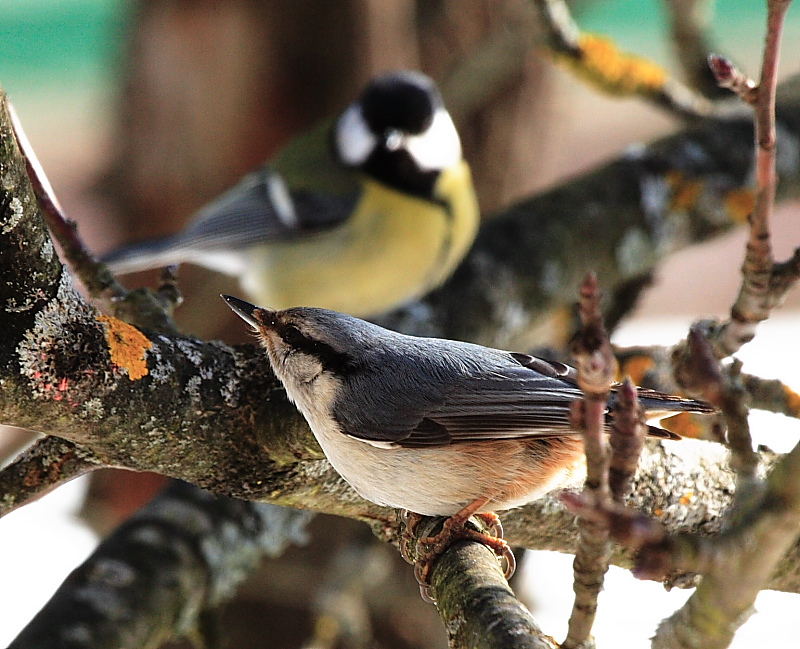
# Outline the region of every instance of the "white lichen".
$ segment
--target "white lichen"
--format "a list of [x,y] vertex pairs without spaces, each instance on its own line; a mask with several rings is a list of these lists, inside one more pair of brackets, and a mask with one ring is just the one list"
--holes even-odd
[[197,367],[201,367],[203,363],[203,356],[201,351],[198,347],[199,343],[196,341],[192,341],[187,339],[179,338],[174,341],[179,350],[184,354],[191,363]]
[[40,251],[40,257],[46,261],[46,262],[50,262],[52,260],[54,253],[54,247],[51,239],[47,238],[44,243]]
[[[167,383],[176,372],[174,365],[168,360],[169,354],[169,350],[173,348],[171,342],[168,338],[159,335],[156,339],[153,339],[153,346],[149,351],[149,355],[153,362],[149,373],[152,380],[158,383]],[[167,345],[166,353],[162,353],[162,346]]]
[[13,197],[6,208],[7,217],[2,224],[2,234],[9,234],[21,221],[24,215],[24,209],[22,203],[18,197]]
[[620,274],[624,277],[634,277],[645,273],[652,268],[653,252],[651,244],[646,234],[640,229],[636,227],[630,227],[625,233],[615,250],[616,261]]
[[202,380],[200,376],[195,375],[188,380],[186,384],[185,390],[190,397],[194,403],[199,403],[201,399],[200,390],[200,385],[202,384]]
[[102,400],[95,398],[91,398],[83,403],[81,410],[81,416],[85,419],[96,421],[100,421],[104,419],[105,415],[105,409]]

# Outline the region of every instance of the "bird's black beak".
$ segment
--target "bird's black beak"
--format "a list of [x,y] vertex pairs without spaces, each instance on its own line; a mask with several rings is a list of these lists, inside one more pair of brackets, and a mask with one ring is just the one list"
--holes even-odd
[[221,295],[221,296],[232,310],[246,322],[255,328],[263,325],[255,317],[254,313],[259,307],[238,298],[228,295]]

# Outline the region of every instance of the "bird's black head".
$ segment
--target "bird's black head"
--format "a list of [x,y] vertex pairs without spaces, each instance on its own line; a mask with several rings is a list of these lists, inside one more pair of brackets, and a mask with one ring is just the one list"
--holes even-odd
[[356,102],[347,108],[337,121],[334,132],[336,154],[345,165],[357,168],[377,180],[393,188],[427,198],[432,198],[434,184],[442,170],[461,161],[461,148],[459,138],[449,114],[444,107],[440,93],[432,80],[419,72],[399,71],[376,78],[367,87]]
[[437,88],[431,79],[419,73],[404,71],[380,77],[371,82],[364,90],[358,102],[364,119],[372,133],[380,134],[392,131],[404,132],[413,135],[419,135],[431,126],[435,110],[443,107],[441,96]]

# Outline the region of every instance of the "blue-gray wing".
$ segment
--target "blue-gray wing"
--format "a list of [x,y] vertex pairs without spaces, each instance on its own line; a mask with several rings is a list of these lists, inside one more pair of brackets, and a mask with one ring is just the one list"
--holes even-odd
[[132,272],[186,261],[203,265],[225,272],[237,273],[242,260],[241,251],[269,241],[283,241],[336,226],[348,218],[356,204],[357,196],[320,195],[306,190],[290,193],[279,175],[268,167],[264,166],[246,176],[235,186],[200,210],[182,232],[173,236],[141,242],[121,247],[105,256],[103,260],[114,272]]
[[[342,428],[350,435],[370,442],[408,447],[424,447],[471,441],[570,435],[579,433],[569,425],[569,411],[572,402],[583,396],[575,381],[575,369],[560,363],[552,363],[527,355],[496,352],[505,356],[504,362],[498,364],[496,355],[484,368],[473,368],[462,373],[445,387],[435,382],[428,388],[418,382],[412,398],[397,397],[379,411],[385,414],[385,419],[351,418]],[[647,410],[713,412],[714,408],[707,404],[649,390],[643,390],[641,399]],[[659,437],[677,439],[676,434],[650,425],[648,434]],[[414,381],[413,377],[396,377],[398,387]],[[608,406],[613,404],[615,397],[613,390]]]
[[398,441],[399,445],[406,447],[445,443],[543,436],[558,436],[576,434],[569,424],[569,405],[582,395],[580,389],[554,372],[545,374],[524,366],[514,367],[499,369],[465,379],[458,387],[447,394],[441,404],[430,409],[405,439]]
[[[337,407],[337,413],[342,430],[351,436],[374,443],[407,446],[431,446],[466,441],[573,434],[567,421],[570,403],[581,395],[581,391],[565,378],[572,369],[560,364],[551,364],[532,357],[485,349],[485,354],[475,362],[460,366],[456,361],[449,369],[441,357],[433,364],[424,357],[410,359],[408,366],[395,365],[390,372],[375,374],[361,386],[357,378],[349,389],[351,394],[368,395],[359,397],[366,400],[370,393],[384,395],[382,403],[363,403],[354,408]],[[519,359],[531,359],[533,367],[520,364]],[[374,381],[385,381],[391,385],[376,386]],[[413,390],[402,390],[403,385],[414,386]]]

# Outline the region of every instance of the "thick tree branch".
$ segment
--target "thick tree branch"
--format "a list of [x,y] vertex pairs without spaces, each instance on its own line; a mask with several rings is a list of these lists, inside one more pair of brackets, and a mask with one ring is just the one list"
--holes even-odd
[[553,649],[558,645],[541,631],[528,610],[517,600],[505,579],[495,556],[489,548],[474,542],[458,542],[449,548],[437,562],[433,571],[431,584],[440,614],[445,623],[451,649],[504,649],[510,647],[530,649]]
[[303,542],[309,513],[269,505],[216,497],[188,484],[175,482],[108,537],[82,565],[73,572],[45,606],[12,643],[8,649],[40,649],[65,647],[95,649],[113,649],[158,646],[167,640],[202,635],[204,619],[235,593],[237,587],[252,571],[264,555],[277,556],[291,543]]
[[710,51],[708,24],[713,4],[708,0],[665,0],[676,55],[688,84],[705,96],[715,98],[722,96],[722,92],[716,83],[707,63],[707,58]]

